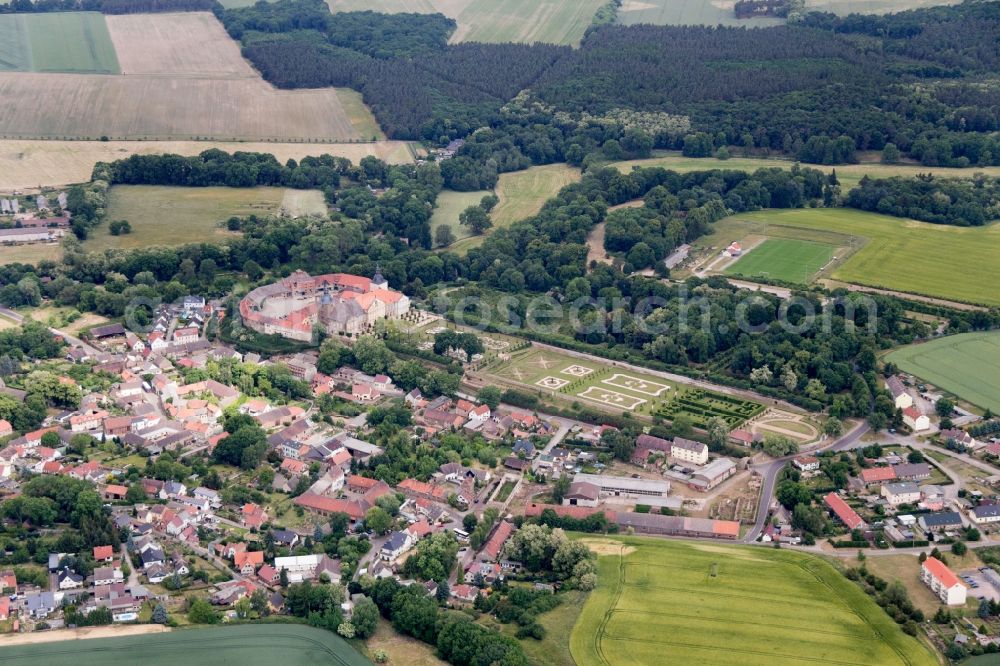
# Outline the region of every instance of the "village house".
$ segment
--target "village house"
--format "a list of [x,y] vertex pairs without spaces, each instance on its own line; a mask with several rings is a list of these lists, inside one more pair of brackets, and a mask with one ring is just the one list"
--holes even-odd
[[972,521],[979,525],[994,523],[1000,521],[1000,504],[980,504],[972,509],[970,513],[970,517]]
[[705,465],[708,461],[708,446],[702,443],[676,436],[670,446],[670,457],[697,465]]
[[907,391],[905,386],[902,381],[898,376],[891,376],[885,379],[884,386],[890,393],[893,399],[895,408],[905,410],[913,405],[913,398]]
[[881,494],[891,506],[897,506],[903,504],[915,504],[921,500],[921,492],[917,484],[909,481],[883,484]]
[[802,472],[813,472],[818,471],[820,467],[820,460],[814,456],[806,455],[802,455],[793,459],[793,465]]
[[895,470],[891,467],[874,467],[862,469],[860,474],[860,478],[863,484],[867,486],[882,483],[891,482],[896,480],[896,475]]
[[963,525],[961,515],[956,512],[939,512],[920,515],[917,520],[920,527],[924,532],[942,532],[951,529],[960,529]]
[[924,414],[916,407],[912,405],[903,409],[903,423],[914,432],[921,432],[930,429],[930,421],[928,416]]

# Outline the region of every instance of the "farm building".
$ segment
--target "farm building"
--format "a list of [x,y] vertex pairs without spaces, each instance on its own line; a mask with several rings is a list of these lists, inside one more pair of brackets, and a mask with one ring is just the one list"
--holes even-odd
[[601,497],[626,497],[631,498],[654,497],[666,497],[670,491],[670,483],[666,481],[651,480],[579,473],[574,478],[574,482],[578,484],[589,484],[599,488]]
[[861,469],[860,478],[865,485],[872,485],[878,483],[892,482],[896,480],[896,471],[891,467],[876,467],[874,468]]
[[966,601],[967,589],[959,580],[957,576],[943,563],[931,555],[921,566],[921,579],[945,604],[951,606],[964,605]]
[[587,482],[575,482],[570,485],[568,490],[564,495],[562,504],[568,506],[574,506],[597,507],[600,497],[601,489],[598,485]]
[[691,476],[688,485],[697,490],[704,492],[710,490],[735,474],[737,470],[735,463],[731,460],[727,458],[718,458]]
[[1000,521],[1000,505],[994,504],[983,504],[973,508],[970,513],[970,518],[977,524],[986,524]]
[[919,481],[929,479],[931,475],[931,469],[929,464],[925,463],[903,463],[892,466],[897,479],[901,481]]
[[896,409],[905,409],[913,405],[913,401],[912,397],[906,390],[905,386],[902,381],[898,376],[890,376],[884,381],[885,388],[889,391],[893,398]]
[[865,523],[863,519],[839,496],[834,491],[824,497],[824,502],[845,525],[851,530],[863,527]]
[[938,512],[921,515],[918,519],[918,524],[922,530],[935,532],[950,529],[957,529],[962,527],[962,522],[960,514],[956,512]]
[[927,431],[930,427],[930,421],[927,415],[923,414],[919,409],[914,406],[909,406],[903,410],[903,421],[905,425],[915,432]]
[[63,237],[65,233],[62,229],[40,227],[42,228],[24,228],[0,229],[0,243],[7,244],[37,243],[40,242],[53,242]]

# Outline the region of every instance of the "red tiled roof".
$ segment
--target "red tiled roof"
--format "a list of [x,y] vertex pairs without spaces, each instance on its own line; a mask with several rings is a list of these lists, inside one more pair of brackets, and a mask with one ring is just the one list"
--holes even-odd
[[109,545],[104,546],[98,546],[93,548],[93,555],[95,560],[104,560],[108,558],[113,557],[114,553],[113,547]]
[[950,588],[961,584],[958,578],[943,562],[930,555],[923,564],[923,567],[946,588]]
[[849,529],[854,529],[864,524],[863,519],[840,497],[836,493],[832,492],[823,498],[825,503]]
[[861,477],[864,482],[869,483],[885,481],[891,481],[897,478],[895,471],[892,467],[875,467],[861,470]]
[[502,521],[492,535],[483,549],[483,554],[487,556],[490,560],[494,560],[498,557],[503,546],[509,537],[513,534],[514,526],[510,523],[506,521]]

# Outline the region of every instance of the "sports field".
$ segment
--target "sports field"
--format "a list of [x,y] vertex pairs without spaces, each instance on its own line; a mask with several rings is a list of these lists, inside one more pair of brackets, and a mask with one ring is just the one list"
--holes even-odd
[[830,271],[830,277],[840,281],[983,305],[1000,305],[1000,294],[984,276],[1000,275],[1000,225],[966,228],[933,224],[853,210],[828,209],[768,210],[736,215],[715,223],[713,233],[696,241],[696,247],[720,250],[733,241],[751,237],[777,237],[836,244],[835,237],[846,239],[846,244],[857,249]]
[[56,186],[89,181],[95,163],[123,159],[135,154],[163,154],[196,155],[210,148],[216,148],[231,153],[237,151],[272,153],[280,163],[284,163],[291,159],[299,160],[304,157],[328,154],[349,159],[356,164],[364,157],[371,155],[393,164],[413,163],[415,149],[406,141],[385,141],[361,143],[295,143],[241,142],[167,141],[63,141],[10,139],[0,141],[0,191],[45,186]]
[[[609,165],[627,173],[635,167],[653,167],[658,166],[682,173],[715,169],[724,169],[752,171],[762,168],[782,168],[789,169],[796,163],[792,160],[775,158],[733,157],[727,160],[712,158],[692,158],[683,156],[679,151],[657,151],[654,157],[613,163]],[[835,170],[844,193],[857,186],[861,179],[866,175],[872,178],[886,178],[895,176],[912,177],[922,173],[931,173],[940,177],[972,177],[978,173],[1000,177],[1000,167],[972,167],[968,168],[926,167],[914,164],[885,165],[875,162],[866,162],[859,164],[829,166],[810,164],[800,164],[806,167],[829,173]]]
[[[334,88],[291,90],[279,90],[264,81],[242,57],[238,45],[209,12],[109,15],[106,28],[122,71],[120,76],[87,74],[0,72],[0,138],[93,139],[101,138],[158,140],[189,139],[329,142],[385,139],[357,92]],[[75,52],[81,41],[68,41],[67,52]]]
[[747,251],[724,271],[728,274],[750,277],[761,277],[806,285],[834,256],[835,247],[829,244],[791,239],[776,239],[772,238]]
[[894,351],[887,356],[886,360],[895,363],[901,369],[925,380],[982,408],[1000,412],[1000,331],[967,333],[939,338],[925,343],[907,346]]
[[[513,42],[527,43],[540,42],[574,45],[580,42],[597,9],[607,0],[326,0],[332,11],[361,11],[370,10],[389,13],[411,12],[422,13],[441,13],[457,20],[458,26],[451,38],[452,43],[473,41],[494,43]],[[252,4],[249,0],[226,0],[225,5],[234,2]]]
[[919,641],[903,633],[887,614],[859,589],[825,562],[812,556],[780,550],[632,537],[580,537],[598,552],[599,585],[588,599],[570,637],[571,653],[578,666],[611,666],[641,664],[702,664],[744,666],[783,664],[862,664],[932,666],[938,662]]
[[[162,186],[121,185],[111,188],[106,221],[128,220],[132,228],[131,234],[111,236],[106,222],[92,232],[84,246],[92,251],[110,248],[133,248],[153,246],[178,246],[188,243],[222,240],[233,235],[220,225],[231,216],[278,213],[284,205],[291,207],[296,204],[286,200],[286,190],[280,187],[236,188],[217,187],[191,188]],[[299,192],[291,198],[300,200],[304,193]]]
[[[281,664],[285,666],[308,666],[321,663],[342,666],[365,666],[371,663],[333,632],[296,624],[261,624],[178,630],[158,634],[68,641],[2,647],[2,661],[27,666],[104,666],[108,664],[140,662],[148,666],[175,666],[179,664]],[[142,655],[141,661],[136,659],[137,653]]]
[[[532,167],[526,170],[501,174],[495,192],[500,201],[490,214],[495,228],[504,227],[537,214],[545,203],[559,192],[564,186],[579,181],[582,176],[581,171],[565,164],[554,164]],[[451,250],[463,253],[471,248],[479,246],[483,240],[484,236],[474,236],[451,245]]]
[[0,71],[19,72],[66,72],[100,74],[118,74],[119,66],[104,15],[96,12],[57,12],[59,13],[0,14]]

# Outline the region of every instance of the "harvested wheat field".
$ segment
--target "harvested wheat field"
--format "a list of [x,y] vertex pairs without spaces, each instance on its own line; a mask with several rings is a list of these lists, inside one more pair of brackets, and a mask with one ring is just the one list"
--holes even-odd
[[108,141],[0,140],[0,191],[72,184],[89,180],[95,164],[126,158],[134,154],[163,154],[196,155],[213,147],[231,153],[237,151],[271,153],[282,163],[290,159],[299,160],[304,157],[328,154],[349,159],[356,164],[365,156],[374,156],[392,164],[411,163],[414,159],[414,149],[409,143],[400,141],[384,141],[360,143],[201,142],[197,141]]
[[107,24],[118,58],[122,75],[58,74],[0,72],[0,138],[95,139],[105,136],[114,139],[193,139],[333,142],[385,138],[357,92],[332,88],[288,91],[274,88],[257,75],[242,58],[238,48],[212,14],[203,13],[108,16]]

